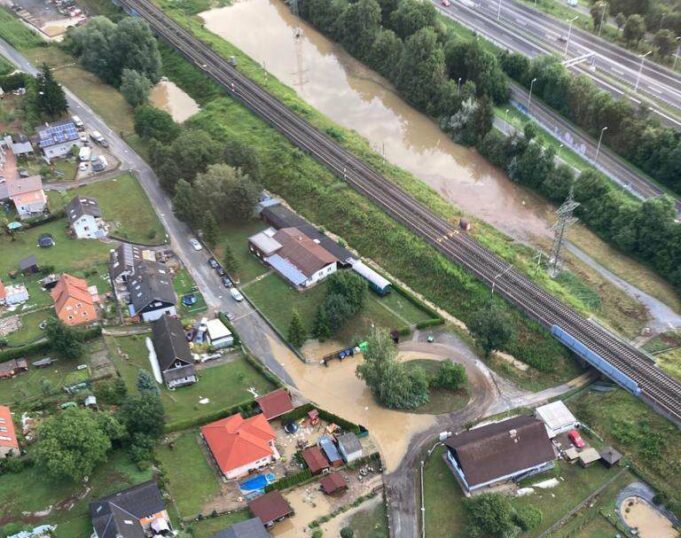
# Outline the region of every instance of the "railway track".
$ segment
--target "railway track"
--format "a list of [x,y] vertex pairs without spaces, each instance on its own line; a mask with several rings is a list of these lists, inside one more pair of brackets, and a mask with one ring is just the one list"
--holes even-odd
[[558,325],[581,341],[596,353],[636,381],[642,390],[642,398],[681,426],[681,383],[664,374],[642,353],[599,325],[586,319],[525,277],[502,259],[416,201],[408,194],[289,109],[276,98],[243,75],[209,47],[182,28],[148,0],[118,0],[129,13],[143,17],[156,33],[179,51],[190,61],[218,82],[236,99],[284,135],[299,148],[307,152],[355,189],[378,205],[393,218],[419,235],[448,258],[467,269],[498,293],[546,327]]

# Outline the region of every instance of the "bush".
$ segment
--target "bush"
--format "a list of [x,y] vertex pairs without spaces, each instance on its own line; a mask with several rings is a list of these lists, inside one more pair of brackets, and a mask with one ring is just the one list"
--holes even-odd
[[282,490],[302,483],[314,478],[310,470],[306,469],[298,473],[280,478],[279,480],[266,486],[265,491],[268,492],[276,490]]
[[344,527],[340,532],[340,537],[343,538],[353,538],[354,536],[354,531],[352,528],[348,527]]
[[532,505],[517,507],[514,517],[515,522],[518,524],[523,531],[529,531],[537,527],[542,522],[543,516],[542,511]]

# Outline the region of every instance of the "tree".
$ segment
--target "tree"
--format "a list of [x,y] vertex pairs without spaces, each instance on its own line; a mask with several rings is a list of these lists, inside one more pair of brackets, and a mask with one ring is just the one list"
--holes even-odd
[[99,427],[112,442],[119,442],[127,438],[128,433],[124,425],[112,414],[104,412],[96,413],[96,420]]
[[437,12],[432,4],[418,1],[419,0],[401,0],[396,10],[392,12],[389,18],[389,26],[401,39],[406,39],[412,35],[425,28],[434,26],[437,18]]
[[325,312],[329,327],[333,335],[337,332],[355,315],[354,309],[347,298],[339,294],[332,293],[326,296],[324,301],[320,306]]
[[106,460],[106,455],[111,446],[111,442],[96,420],[95,415],[90,410],[79,408],[71,408],[43,421],[38,430],[37,440],[32,450],[32,454],[36,464],[49,476],[58,479],[67,479],[78,481],[91,474],[95,467]]
[[396,360],[396,349],[388,332],[389,331],[373,328],[367,339],[368,348],[364,355],[364,362],[357,367],[356,374],[359,378],[364,380],[378,402],[386,407],[398,409],[412,409],[424,404],[428,401],[428,383],[426,375],[422,368],[409,368]]
[[151,87],[151,82],[146,76],[136,71],[125,68],[122,73],[120,90],[127,102],[134,108],[147,103]]
[[236,275],[238,273],[240,265],[231,248],[229,242],[225,242],[223,248],[223,259],[222,257],[223,266],[226,272],[232,275]]
[[352,3],[343,13],[338,22],[337,33],[340,42],[354,55],[362,60],[368,57],[372,46],[381,28],[381,9],[376,0],[359,0],[355,3]]
[[504,52],[501,57],[500,65],[505,73],[515,80],[522,81],[525,79],[530,68],[530,60],[525,55],[518,53],[514,53]]
[[301,318],[297,310],[293,310],[288,331],[288,339],[291,344],[297,348],[300,348],[306,340],[306,332]]
[[196,227],[201,214],[201,204],[194,188],[184,179],[180,179],[175,186],[175,194],[172,201],[173,212],[177,218],[187,223],[192,228]]
[[607,1],[603,0],[598,0],[592,4],[590,10],[590,14],[592,18],[593,23],[594,31],[600,30],[601,25],[606,22],[609,15],[609,5]]
[[448,360],[444,360],[440,365],[436,374],[429,384],[433,387],[441,388],[454,391],[459,389],[467,383],[467,375],[464,367],[460,364],[454,363]]
[[108,379],[95,383],[93,392],[99,402],[111,405],[121,405],[124,401],[127,395],[127,388],[124,381],[120,377],[116,377],[113,379]]
[[137,380],[137,388],[140,393],[144,393],[148,392],[153,393],[158,395],[160,392],[158,385],[151,373],[144,369],[140,369],[138,373]]
[[654,37],[654,43],[658,50],[659,55],[664,58],[668,57],[675,51],[676,41],[673,32],[667,29],[662,29],[657,31]]
[[446,81],[445,74],[446,69],[444,53],[441,46],[438,42],[436,32],[431,28],[423,28],[407,39],[398,68],[398,73],[396,84],[403,93],[407,100],[422,110],[428,110],[429,105],[436,102],[440,92],[440,86]]
[[377,35],[367,59],[368,63],[381,74],[389,79],[393,80],[397,74],[397,69],[403,51],[404,45],[401,39],[391,30],[381,29]]
[[623,32],[623,36],[626,41],[632,44],[638,43],[644,35],[646,31],[646,27],[645,22],[642,16],[637,14],[633,14],[628,17],[624,26]]
[[160,437],[164,431],[165,412],[161,401],[159,395],[150,392],[146,392],[134,397],[128,397],[119,410],[119,418],[126,427],[132,437],[135,433],[140,433],[148,435],[154,438]]
[[468,325],[469,330],[485,353],[488,358],[494,349],[500,349],[505,345],[511,341],[514,336],[514,329],[510,317],[496,306],[491,304],[486,307],[477,310],[473,315]]
[[317,310],[314,325],[313,333],[315,337],[322,341],[331,336],[331,331],[328,318],[325,309],[320,306]]
[[75,330],[67,326],[60,320],[56,318],[51,318],[47,320],[45,333],[50,345],[51,349],[65,358],[71,360],[79,359],[83,354],[83,346]]
[[52,394],[54,390],[54,386],[52,382],[48,379],[44,378],[40,380],[40,385],[41,391],[44,396],[48,396]]
[[525,532],[529,531],[537,527],[543,521],[543,515],[541,510],[532,505],[527,505],[516,508],[514,516],[514,520],[520,527]]
[[214,214],[210,212],[206,212],[202,220],[202,238],[211,249],[213,249],[217,243],[219,234],[219,228],[216,220]]
[[333,274],[327,280],[328,295],[339,295],[346,299],[352,310],[353,314],[358,313],[364,305],[368,287],[366,282],[359,274],[349,271],[341,271]]
[[136,108],[134,112],[134,124],[135,132],[141,137],[147,139],[154,138],[165,144],[171,143],[180,133],[180,127],[173,119],[171,115],[166,112],[149,105],[143,105]]
[[460,79],[475,82],[478,97],[487,96],[496,103],[502,103],[508,100],[509,92],[503,72],[496,57],[484,49],[478,40],[464,41],[456,37],[451,37],[445,45],[445,52],[447,71],[452,81]]
[[247,145],[235,140],[230,140],[226,145],[224,151],[224,158],[225,162],[235,168],[239,169],[257,183],[262,180],[262,169],[260,160],[256,151],[252,146]]
[[616,16],[615,17],[615,22],[619,31],[621,31],[626,22],[626,17],[622,12],[618,12]]
[[464,500],[464,504],[468,518],[467,534],[472,537],[489,536],[512,538],[518,534],[520,529],[516,526],[513,520],[513,509],[507,497],[497,493],[484,493],[477,496]]
[[145,76],[154,84],[160,80],[161,72],[161,59],[158,47],[158,43],[146,21],[138,17],[125,17],[118,23],[113,41],[114,53],[120,71],[117,77],[118,79],[126,68],[136,71]]
[[195,189],[199,194],[202,207],[208,210],[221,222],[232,221],[244,221],[252,218],[254,209],[260,195],[260,188],[252,179],[241,171],[225,164],[215,164],[208,167],[206,171],[199,174],[195,182]]
[[56,117],[66,112],[68,108],[68,105],[64,91],[61,85],[55,80],[49,67],[46,63],[43,64],[40,71],[36,78],[36,105],[40,113],[50,118]]

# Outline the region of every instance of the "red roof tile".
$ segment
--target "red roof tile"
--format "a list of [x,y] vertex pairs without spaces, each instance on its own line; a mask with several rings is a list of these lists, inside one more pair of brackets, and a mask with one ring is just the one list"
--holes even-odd
[[255,398],[267,420],[271,420],[293,410],[294,408],[289,394],[285,389],[281,388],[257,398]]
[[264,525],[270,524],[277,520],[293,514],[293,510],[279,491],[272,491],[261,496],[249,502],[248,506],[254,517],[258,517]]
[[334,472],[329,474],[322,478],[320,482],[322,491],[327,494],[332,494],[343,489],[348,488],[347,483],[343,477],[337,472]]
[[329,467],[330,465],[328,461],[321,451],[319,447],[315,446],[304,449],[302,452],[302,457],[312,473],[316,474]]
[[19,447],[10,410],[10,408],[5,406],[0,406],[0,447],[6,447],[14,449],[18,451]]

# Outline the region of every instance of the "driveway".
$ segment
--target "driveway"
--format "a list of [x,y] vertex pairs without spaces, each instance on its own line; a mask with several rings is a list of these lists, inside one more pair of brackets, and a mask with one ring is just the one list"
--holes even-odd
[[[225,310],[236,315],[233,324],[245,346],[249,350],[286,383],[292,384],[291,379],[273,354],[269,342],[274,341],[286,346],[266,322],[258,314],[248,302],[237,303],[231,297],[207,262],[209,257],[205,250],[194,251],[187,239],[193,234],[188,226],[174,216],[170,199],[162,189],[156,175],[146,162],[85,103],[65,87],[65,90],[71,113],[79,116],[90,129],[100,131],[110,143],[110,151],[121,160],[120,170],[134,173],[150,200],[166,230],[168,242],[191,274],[212,311]],[[36,76],[38,70],[24,56],[5,41],[0,38],[0,53],[21,70]]]

